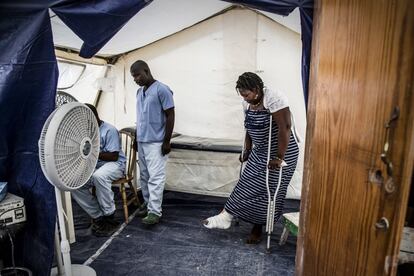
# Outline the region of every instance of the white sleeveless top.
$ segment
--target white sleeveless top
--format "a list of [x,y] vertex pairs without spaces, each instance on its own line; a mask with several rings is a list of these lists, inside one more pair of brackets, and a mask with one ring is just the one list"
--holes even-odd
[[[283,94],[278,91],[274,90],[271,90],[264,86],[263,91],[264,96],[263,101],[264,108],[270,111],[270,113],[274,113],[280,110],[289,106],[287,97]],[[248,109],[249,105],[246,101],[243,100],[243,109],[246,110]]]
[[[280,92],[275,90],[271,90],[264,86],[263,91],[264,96],[263,101],[263,105],[265,109],[269,110],[270,113],[274,113],[284,108],[289,107],[288,100],[286,96]],[[291,121],[292,125],[291,129],[294,134],[295,139],[297,143],[300,143],[301,138],[300,137],[296,129],[294,117],[291,111]],[[248,110],[250,104],[243,100],[242,105],[243,105],[243,109],[244,111]]]

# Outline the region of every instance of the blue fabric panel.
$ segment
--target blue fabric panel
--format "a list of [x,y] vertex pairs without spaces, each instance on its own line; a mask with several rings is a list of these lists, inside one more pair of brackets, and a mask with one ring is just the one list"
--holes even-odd
[[302,80],[305,103],[307,106],[308,98],[308,92],[309,74],[311,50],[312,39],[313,13],[313,0],[222,0],[227,2],[244,5],[248,7],[273,13],[285,16],[289,15],[295,8],[299,8],[301,21],[302,56]]
[[129,19],[133,17],[136,13],[147,5],[153,0],[134,0],[112,1],[104,0],[94,1],[90,1],[75,2],[69,1],[53,6],[52,9],[60,19],[76,33],[84,42],[80,51],[80,56],[87,58],[91,57],[99,51],[126,23]]
[[23,0],[17,1],[5,0],[0,3],[0,136],[0,179],[9,183],[9,191],[24,198],[26,207],[28,221],[24,230],[16,239],[15,246],[16,265],[27,267],[36,275],[49,275],[54,253],[54,246],[53,242],[56,216],[56,206],[53,186],[45,178],[41,170],[38,158],[38,141],[43,124],[54,108],[58,73],[48,9],[53,6],[63,19],[86,43],[82,49],[83,56],[88,57],[93,55],[140,9],[151,1],[138,0],[132,1],[122,1],[102,0],[98,1],[44,0]]
[[302,52],[302,79],[304,94],[304,96],[306,107],[308,102],[309,82],[310,67],[311,51],[312,42],[313,20],[313,0],[308,0],[304,2],[300,9],[301,25]]
[[54,53],[51,26],[47,9],[35,9],[31,11],[26,8],[13,7],[15,8],[0,8],[0,66],[0,108],[1,112],[0,121],[0,179],[8,181],[9,185],[9,191],[25,199],[27,222],[22,234],[17,236],[15,243],[16,247],[15,257],[17,264],[31,269],[35,275],[48,275],[53,257],[53,237],[56,213],[54,193],[53,187],[46,180],[41,171],[38,158],[38,148],[37,143],[43,123],[54,108],[54,100],[58,75],[56,60]]

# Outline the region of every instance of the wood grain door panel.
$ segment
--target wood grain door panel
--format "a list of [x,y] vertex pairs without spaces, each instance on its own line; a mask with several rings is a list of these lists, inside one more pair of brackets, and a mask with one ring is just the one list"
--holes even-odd
[[[397,256],[407,202],[414,157],[414,54],[414,1],[408,0],[392,1],[364,0],[320,0],[315,2],[313,47],[312,51],[308,119],[300,226],[297,255],[297,275],[380,275],[395,274]],[[387,165],[380,159],[387,139],[389,143],[388,159],[393,163],[392,177],[387,174]],[[395,106],[400,110],[398,119],[393,122],[387,133],[385,125],[389,120]],[[384,217],[389,223],[389,229],[380,229],[376,225]],[[388,194],[385,184],[392,179],[394,192]]]

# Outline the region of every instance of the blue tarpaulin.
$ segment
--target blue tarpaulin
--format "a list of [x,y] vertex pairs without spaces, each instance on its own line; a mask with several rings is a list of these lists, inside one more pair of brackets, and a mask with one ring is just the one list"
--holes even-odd
[[53,187],[47,182],[41,170],[38,157],[38,141],[43,124],[54,108],[58,74],[57,64],[54,49],[49,12],[50,7],[84,42],[81,53],[84,57],[91,57],[133,16],[151,1],[135,0],[112,1],[108,0],[94,1],[10,1],[6,0],[0,3],[0,119],[0,180],[9,182],[9,191],[24,198],[27,212],[27,223],[22,237],[16,240],[16,264],[31,269],[35,275],[49,275],[53,257],[53,240],[55,227],[56,207]]
[[[37,142],[44,122],[54,108],[58,73],[50,21],[49,8],[73,31],[84,41],[79,55],[87,58],[92,57],[121,29],[124,24],[140,10],[153,1],[151,0],[125,0],[121,1],[103,0],[86,0],[82,1],[64,0],[3,0],[0,4],[0,172],[0,181],[8,181],[9,191],[23,197],[25,201],[28,221],[23,234],[16,242],[16,264],[30,268],[36,275],[49,275],[53,257],[53,237],[55,226],[56,207],[53,188],[46,180],[41,170],[38,158],[38,147]],[[307,96],[312,28],[313,0],[308,0],[248,0],[240,1],[226,1],[286,16],[298,6],[301,16],[303,49],[302,72],[305,101]]]

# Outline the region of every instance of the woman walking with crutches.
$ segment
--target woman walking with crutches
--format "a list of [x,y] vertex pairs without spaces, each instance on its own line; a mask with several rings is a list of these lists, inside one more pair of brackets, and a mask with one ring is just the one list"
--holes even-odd
[[[244,99],[246,138],[241,161],[247,163],[238,182],[221,213],[203,221],[204,226],[210,229],[214,228],[225,229],[229,228],[233,217],[237,217],[254,225],[246,243],[257,243],[261,241],[262,229],[267,222],[269,199],[269,194],[274,196],[278,182],[281,165],[284,161],[287,165],[283,167],[277,194],[275,198],[274,217],[272,223],[278,220],[282,213],[287,188],[295,170],[298,157],[299,150],[295,136],[291,129],[291,116],[286,97],[281,94],[264,87],[263,83],[259,76],[250,72],[246,72],[239,77],[236,87],[237,91]],[[268,188],[266,183],[268,178]]]

